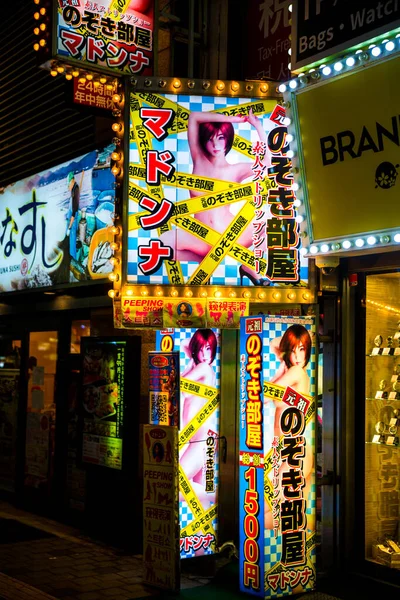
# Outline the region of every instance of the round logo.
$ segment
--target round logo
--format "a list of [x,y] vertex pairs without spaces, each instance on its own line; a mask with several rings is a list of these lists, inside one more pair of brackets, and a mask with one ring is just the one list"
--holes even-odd
[[375,178],[376,187],[379,187],[383,189],[388,189],[395,185],[398,173],[397,169],[400,165],[393,165],[392,163],[385,161],[380,164],[376,169]]
[[24,259],[21,262],[20,269],[21,275],[25,276],[27,274],[28,270],[28,262],[26,258],[22,258]]

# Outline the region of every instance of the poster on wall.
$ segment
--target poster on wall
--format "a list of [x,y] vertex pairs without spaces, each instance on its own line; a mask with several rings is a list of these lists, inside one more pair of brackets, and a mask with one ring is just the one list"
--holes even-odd
[[17,425],[17,416],[19,392],[19,385],[20,369],[3,369],[0,369],[0,489],[8,491],[15,491],[16,463]]
[[239,534],[240,590],[258,597],[269,598],[300,593],[313,589],[316,582],[315,560],[316,556],[316,493],[315,472],[316,374],[315,325],[313,317],[254,316],[242,319],[240,334],[239,461]]
[[0,292],[22,290],[106,278],[113,268],[109,260],[112,255],[110,245],[114,238],[108,229],[113,223],[115,196],[114,184],[115,179],[111,172],[111,154],[115,146],[111,145],[106,148],[94,151],[7,186],[0,197]]
[[125,358],[126,342],[120,341],[104,341],[94,338],[82,338],[81,342],[82,362],[82,395],[81,404],[82,426],[82,462],[122,470],[124,406],[125,368]]
[[180,586],[179,533],[178,504],[178,431],[176,426],[144,425],[143,430],[143,562],[144,569],[143,576],[143,583],[165,589],[178,591]]
[[153,37],[154,5],[153,0],[106,0],[79,2],[64,0],[57,0],[57,56],[81,62],[83,68],[96,68],[100,67],[115,74],[139,74],[146,75],[152,73]]
[[157,332],[156,347],[164,352],[179,351],[180,389],[180,427],[178,436],[179,454],[179,507],[180,529],[180,559],[215,554],[218,543],[218,492],[219,474],[220,366],[220,331],[216,329],[170,329]]
[[226,98],[132,92],[130,96],[130,134],[128,216],[128,241],[126,256],[128,283],[175,284],[199,285],[208,283],[220,285],[305,285],[307,278],[307,262],[301,263],[299,248],[299,225],[296,219],[295,196],[287,136],[285,109],[272,99]]
[[155,424],[173,426],[179,426],[179,400],[180,396],[179,373],[179,352],[164,352],[150,351],[148,365],[149,369],[149,424]]

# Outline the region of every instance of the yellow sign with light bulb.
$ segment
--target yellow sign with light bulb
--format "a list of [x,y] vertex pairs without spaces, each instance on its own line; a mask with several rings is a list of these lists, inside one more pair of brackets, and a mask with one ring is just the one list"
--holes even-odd
[[313,242],[322,241],[363,233],[388,231],[400,224],[398,204],[400,182],[397,178],[400,161],[400,124],[398,101],[400,90],[399,72],[400,58],[393,58],[345,76],[333,79],[323,85],[313,86],[298,92],[293,98],[297,105],[304,171],[310,219],[309,234]]

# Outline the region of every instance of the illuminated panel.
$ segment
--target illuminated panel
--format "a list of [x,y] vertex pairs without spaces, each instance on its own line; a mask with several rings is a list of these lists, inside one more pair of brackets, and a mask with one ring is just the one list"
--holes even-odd
[[180,415],[179,448],[180,457],[179,472],[179,482],[180,498],[179,506],[180,528],[180,558],[187,558],[215,553],[218,542],[218,513],[219,457],[220,386],[220,331],[216,329],[170,329],[157,332],[156,349],[165,352],[179,351],[180,387]]
[[154,8],[152,0],[142,0],[135,3],[137,10],[132,9],[130,0],[101,0],[97,3],[91,2],[84,3],[66,2],[59,0],[57,14],[57,56],[73,61],[77,61],[88,68],[99,68],[118,73],[134,75],[151,73],[153,46],[153,16]]
[[286,138],[288,121],[283,107],[271,99],[231,98],[163,94],[137,91],[130,94],[130,136],[128,212],[127,282],[131,284],[214,285],[234,286],[243,285],[296,284],[307,279],[306,262],[300,266],[299,249],[299,221],[296,213],[290,148]]
[[82,459],[84,463],[107,467],[118,470],[122,468],[125,372],[125,364],[126,342],[111,341],[107,342],[89,338],[82,338],[82,355],[83,359],[82,376],[82,392],[81,413],[83,417],[82,450]]
[[0,271],[2,292],[21,290],[106,278],[114,268],[110,262],[113,252],[111,246],[114,236],[110,230],[113,223],[115,201],[114,176],[111,172],[111,154],[115,146],[111,145],[104,149],[91,152],[7,186],[1,196],[0,217]]
[[294,594],[313,589],[315,585],[315,511],[316,495],[314,458],[316,413],[315,394],[315,372],[316,364],[314,319],[307,317],[260,317],[242,318],[240,337],[240,409],[239,442],[240,463],[239,474],[240,536],[240,556],[241,590],[257,596],[273,597]]

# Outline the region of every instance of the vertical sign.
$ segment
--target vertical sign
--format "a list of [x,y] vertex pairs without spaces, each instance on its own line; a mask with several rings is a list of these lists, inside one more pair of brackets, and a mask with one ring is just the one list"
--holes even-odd
[[163,425],[178,426],[179,422],[179,352],[156,352],[149,352],[149,400],[150,408],[149,423],[156,425]]
[[315,582],[315,508],[316,496],[314,459],[316,410],[315,395],[315,325],[312,317],[273,317],[259,316],[242,319],[240,335],[240,430],[239,439],[240,461],[240,536],[241,590],[265,598],[295,594],[313,589]]
[[103,341],[93,338],[82,338],[83,373],[83,385],[81,409],[83,418],[82,462],[109,467],[115,469],[122,469],[123,422],[124,418],[125,352],[126,342]]
[[144,425],[143,438],[144,481],[143,500],[144,513],[143,520],[143,542],[144,582],[150,585],[172,590],[178,590],[180,586],[179,577],[179,530],[178,507],[178,431],[176,427]]
[[171,329],[157,332],[156,346],[166,353],[179,348],[180,394],[180,426],[178,443],[180,455],[179,464],[179,482],[180,500],[179,504],[180,526],[180,558],[187,558],[215,553],[217,544],[218,526],[218,512],[219,428],[220,352],[219,329]]

